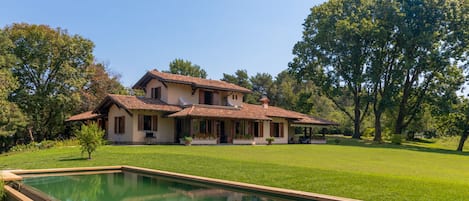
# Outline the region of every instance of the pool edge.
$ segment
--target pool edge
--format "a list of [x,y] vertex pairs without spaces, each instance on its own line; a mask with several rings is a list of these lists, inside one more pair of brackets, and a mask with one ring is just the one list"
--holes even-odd
[[[39,169],[21,170],[9,170],[8,172],[20,177],[18,174],[36,174],[47,173],[70,172],[102,171],[109,170],[116,170],[137,172],[154,174],[163,176],[167,176],[182,179],[196,180],[195,181],[221,185],[229,187],[249,189],[262,192],[278,194],[292,197],[296,197],[304,199],[312,199],[322,201],[357,201],[357,199],[347,198],[329,195],[315,193],[281,188],[246,183],[205,177],[172,172],[132,166],[122,165],[124,166],[106,166],[88,167],[66,168]],[[10,187],[8,188],[22,195],[27,199],[14,199],[12,200],[27,201],[32,200]],[[6,190],[8,196],[9,191]],[[5,189],[7,185],[5,185]]]

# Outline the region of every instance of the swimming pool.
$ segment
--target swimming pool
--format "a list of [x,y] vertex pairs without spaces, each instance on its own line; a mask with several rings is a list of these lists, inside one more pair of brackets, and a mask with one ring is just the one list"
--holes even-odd
[[13,173],[17,174],[22,177],[22,181],[17,181],[10,184],[15,189],[33,200],[61,200],[65,201],[104,200],[143,201],[149,200],[208,201],[267,201],[304,200],[352,200],[350,199],[290,190],[222,180],[188,175],[128,166],[122,166],[116,167],[56,169],[46,170],[34,170],[14,171]]

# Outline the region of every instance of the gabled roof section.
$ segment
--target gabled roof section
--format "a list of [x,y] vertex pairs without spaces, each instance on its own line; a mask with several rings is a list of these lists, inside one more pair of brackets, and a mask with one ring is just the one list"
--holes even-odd
[[116,104],[118,107],[122,108],[128,112],[131,110],[150,110],[155,111],[176,112],[182,110],[182,108],[176,105],[171,105],[156,99],[141,97],[123,95],[109,94],[98,106],[93,112],[98,113],[104,114],[112,104]]
[[96,119],[102,116],[103,115],[93,113],[93,111],[86,111],[88,112],[79,113],[81,114],[74,115],[65,120],[66,122],[71,121],[82,121]]
[[147,83],[153,79],[156,79],[164,83],[176,83],[181,84],[190,85],[195,88],[201,88],[219,90],[230,91],[234,91],[244,93],[252,93],[252,91],[246,88],[230,83],[218,80],[212,80],[194,77],[175,74],[160,72],[156,70],[151,70],[146,73],[133,87],[135,89],[140,89],[145,87]]

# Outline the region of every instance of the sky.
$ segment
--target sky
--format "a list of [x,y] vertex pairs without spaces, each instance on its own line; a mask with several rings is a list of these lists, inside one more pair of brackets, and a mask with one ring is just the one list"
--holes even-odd
[[67,0],[48,0],[42,1],[28,0],[3,1],[0,10],[0,26],[4,27],[13,23],[47,24],[53,28],[60,27],[67,30],[69,34],[78,34],[94,42],[95,61],[105,63],[112,72],[120,74],[122,83],[127,87],[131,86],[150,69],[167,70],[170,62],[177,58],[188,60],[206,70],[210,79],[222,79],[223,73],[232,74],[239,69],[246,69],[250,75],[265,71],[275,77],[280,72],[286,69],[293,57],[292,50],[295,43],[301,39],[304,19],[308,16],[311,7],[322,3],[326,0],[165,0],[102,1],[90,0],[77,1]]

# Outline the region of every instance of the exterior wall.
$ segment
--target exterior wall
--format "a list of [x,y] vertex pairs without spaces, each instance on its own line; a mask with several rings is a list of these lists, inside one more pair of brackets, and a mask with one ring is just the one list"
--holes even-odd
[[154,88],[161,87],[161,100],[167,103],[169,103],[168,100],[168,90],[163,84],[163,83],[155,79],[153,79],[146,85],[145,89],[146,91],[145,97],[150,98],[151,98],[151,89]]
[[[289,122],[284,118],[271,118],[273,119],[272,122],[277,123],[283,123],[283,133],[284,133],[283,137],[275,137],[274,142],[271,143],[274,144],[286,144],[288,143],[289,135]],[[263,137],[258,137],[254,138],[256,144],[267,144],[266,138],[270,137],[270,125],[271,121],[263,121]]]
[[[274,144],[286,144],[288,143],[288,139],[289,133],[288,135],[289,122],[284,118],[272,118],[274,123],[283,123],[283,137],[276,137],[273,143]],[[269,135],[270,133],[270,123],[269,125]]]
[[[146,132],[152,132],[156,138],[155,143],[162,144],[174,143],[175,139],[174,133],[175,135],[174,127],[175,123],[174,118],[164,118],[162,112],[140,111],[134,111],[132,120],[133,126],[133,137],[132,139],[134,144],[145,144],[146,142],[145,140]],[[157,131],[138,131],[138,115],[152,115],[150,116],[157,115],[158,117],[158,127]]]
[[[107,127],[109,128],[108,133],[108,140],[112,142],[119,143],[132,143],[133,137],[132,138],[133,125],[133,121],[131,116],[124,110],[119,108],[115,105],[112,105],[109,110],[108,117],[109,126]],[[124,116],[125,118],[125,133],[121,134],[116,134],[114,128],[115,130],[115,117],[119,117],[120,116]]]
[[197,89],[194,94],[193,96],[192,94],[192,90],[191,86],[187,85],[171,83],[167,83],[168,89],[167,97],[167,101],[165,101],[169,104],[174,104],[179,105],[179,98],[181,97],[187,102],[190,104],[198,104],[199,98],[199,90]]
[[238,92],[225,92],[223,93],[222,94],[222,100],[223,100],[225,96],[229,102],[235,105],[239,106],[243,104],[243,94]]
[[[144,97],[151,98],[151,89],[154,88],[161,87],[161,100],[169,104],[179,105],[179,98],[181,97],[189,104],[199,104],[199,90],[198,88],[192,96],[192,90],[191,86],[183,84],[171,83],[166,83],[167,89],[163,84],[163,83],[153,78],[145,87],[146,93]],[[227,105],[226,100],[233,104],[238,106],[242,105],[243,101],[243,93],[237,92],[233,92],[219,91],[219,99],[217,102],[221,105]]]

